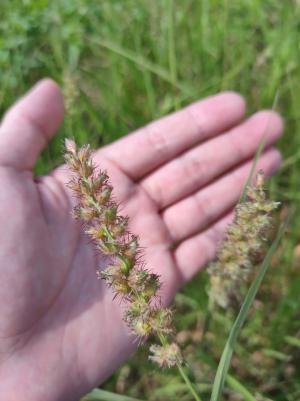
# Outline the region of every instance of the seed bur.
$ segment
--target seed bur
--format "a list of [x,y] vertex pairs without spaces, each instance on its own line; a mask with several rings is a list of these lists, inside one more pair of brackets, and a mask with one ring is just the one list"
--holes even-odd
[[139,244],[139,238],[128,230],[129,219],[120,215],[118,205],[112,197],[113,189],[106,172],[97,169],[92,160],[92,152],[89,145],[78,148],[73,140],[67,139],[65,143],[65,160],[72,173],[72,179],[67,186],[76,194],[77,204],[72,211],[73,217],[83,222],[83,230],[91,239],[96,249],[108,258],[109,262],[104,270],[98,269],[97,278],[104,280],[116,296],[120,296],[125,305],[124,320],[133,334],[139,338],[139,342],[143,342],[151,335],[155,335],[162,341],[162,346],[156,345],[150,347],[151,356],[149,358],[163,367],[170,367],[183,362],[179,347],[173,340],[174,329],[171,309],[161,307],[158,295],[161,284],[159,276],[146,269],[141,248]]

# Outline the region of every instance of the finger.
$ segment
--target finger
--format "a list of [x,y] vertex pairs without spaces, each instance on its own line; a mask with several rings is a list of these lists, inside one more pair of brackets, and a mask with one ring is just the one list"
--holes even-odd
[[194,192],[235,166],[253,157],[263,139],[267,148],[282,135],[283,125],[281,118],[275,112],[267,111],[257,113],[242,124],[234,128],[228,132],[192,149],[158,169],[142,181],[142,186],[156,203],[160,210],[176,202]]
[[18,169],[32,169],[38,156],[58,128],[62,120],[64,108],[62,95],[56,83],[49,79],[44,79],[37,84],[6,113],[0,127],[0,165],[8,165]]
[[105,156],[119,165],[121,169],[125,172],[133,179],[138,179],[169,160],[198,143],[222,132],[238,123],[243,117],[245,110],[245,103],[242,97],[235,93],[227,92],[206,99],[195,103],[177,112],[152,123],[128,136],[99,151],[100,153],[104,152]]
[[174,253],[174,256],[177,267],[180,272],[182,283],[189,281],[199,270],[207,265],[215,257],[218,245],[223,238],[227,227],[232,222],[233,216],[233,212],[231,212],[204,232],[194,236],[181,243],[176,249]]
[[[166,209],[163,213],[162,217],[174,242],[181,241],[203,230],[217,220],[232,208],[238,201],[243,187],[249,175],[253,162],[250,161],[232,171],[210,185],[190,196]],[[270,176],[280,167],[281,159],[280,153],[275,149],[270,149],[264,153],[257,164],[256,171],[263,169],[266,175]]]

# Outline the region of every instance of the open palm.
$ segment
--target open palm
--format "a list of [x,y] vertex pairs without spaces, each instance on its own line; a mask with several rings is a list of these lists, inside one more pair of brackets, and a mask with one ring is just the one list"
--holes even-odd
[[[71,178],[65,167],[58,168],[48,176],[35,178],[31,170],[40,152],[57,129],[63,116],[63,101],[58,87],[51,80],[44,80],[14,106],[4,118],[0,130],[0,357],[0,399],[24,401],[74,400],[105,379],[124,360],[134,351],[136,344],[122,320],[122,304],[113,301],[112,292],[101,282],[96,279],[95,271],[101,264],[101,255],[97,255],[78,224],[71,218],[72,196],[63,184]],[[273,112],[259,112],[242,123],[245,107],[242,98],[235,93],[224,93],[193,104],[95,152],[94,161],[107,170],[124,214],[130,216],[130,230],[140,236],[141,245],[145,247],[145,257],[149,268],[161,275],[163,284],[161,295],[164,303],[170,303],[177,289],[214,257],[217,245],[231,216],[231,211],[239,196],[251,165],[251,160],[264,134],[268,147],[258,165],[271,175],[280,165],[280,154],[270,147],[282,133],[281,119]]]

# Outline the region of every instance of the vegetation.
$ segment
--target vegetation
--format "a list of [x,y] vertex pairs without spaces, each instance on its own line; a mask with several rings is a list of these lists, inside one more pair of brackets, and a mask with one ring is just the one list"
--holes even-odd
[[[2,12],[0,28],[0,106],[2,112],[37,80],[45,76],[51,76],[63,86],[71,102],[68,106],[69,113],[59,135],[55,138],[39,160],[36,173],[44,173],[62,161],[62,138],[73,135],[80,144],[87,143],[97,146],[107,143],[150,121],[197,99],[221,90],[232,89],[240,92],[246,97],[249,111],[271,107],[277,94],[276,107],[285,118],[286,133],[280,144],[284,157],[284,163],[278,175],[271,181],[270,196],[282,202],[281,219],[293,208],[293,215],[286,235],[271,263],[270,269],[259,291],[246,324],[241,332],[225,387],[224,398],[230,400],[280,400],[296,401],[300,399],[300,300],[299,296],[300,278],[299,176],[300,172],[300,83],[299,40],[300,2],[296,0],[277,2],[270,0],[237,1],[197,0],[163,0],[159,1],[133,0],[1,0]],[[217,364],[236,315],[236,310],[208,312],[208,298],[206,290],[209,279],[207,274],[203,273],[186,287],[175,299],[177,335],[176,341],[180,344],[192,372],[190,378],[201,392],[204,399],[209,399]],[[103,386],[105,393],[97,390],[87,399],[100,400],[130,401],[129,397],[142,400],[192,400],[191,395],[175,370],[157,370],[147,361],[146,350],[141,349],[134,359],[125,365]]]

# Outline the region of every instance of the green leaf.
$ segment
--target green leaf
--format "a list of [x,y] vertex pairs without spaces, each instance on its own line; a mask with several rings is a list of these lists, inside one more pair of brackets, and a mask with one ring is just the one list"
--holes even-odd
[[263,349],[262,351],[263,355],[264,355],[271,358],[276,359],[280,361],[287,362],[291,359],[291,356],[275,350],[271,349]]
[[141,401],[141,400],[123,395],[117,394],[112,392],[106,391],[99,389],[95,389],[81,399],[81,401]]
[[287,336],[284,338],[286,342],[290,345],[300,348],[300,339],[296,337],[288,336]]
[[132,62],[142,69],[150,72],[157,76],[161,79],[171,84],[178,89],[184,93],[188,94],[191,97],[194,93],[192,88],[188,87],[184,84],[178,82],[174,82],[169,72],[162,67],[149,60],[138,54],[111,41],[103,38],[97,37],[97,39],[91,37],[86,38],[90,44],[99,46],[105,48],[110,51]]
[[[267,136],[268,126],[268,122],[267,125],[265,129],[265,133],[261,140],[261,141],[255,155],[251,168],[249,175],[243,189],[241,196],[239,200],[239,204],[245,201],[247,193],[247,189],[248,187],[251,183],[252,182],[256,167],[259,159],[261,155],[265,148]],[[273,101],[272,110],[274,110],[277,104],[279,95],[279,91],[278,90],[275,94],[274,100]]]
[[256,400],[252,394],[245,388],[245,386],[232,376],[228,375],[226,379],[228,385],[239,394],[243,396],[245,401],[256,401]]

